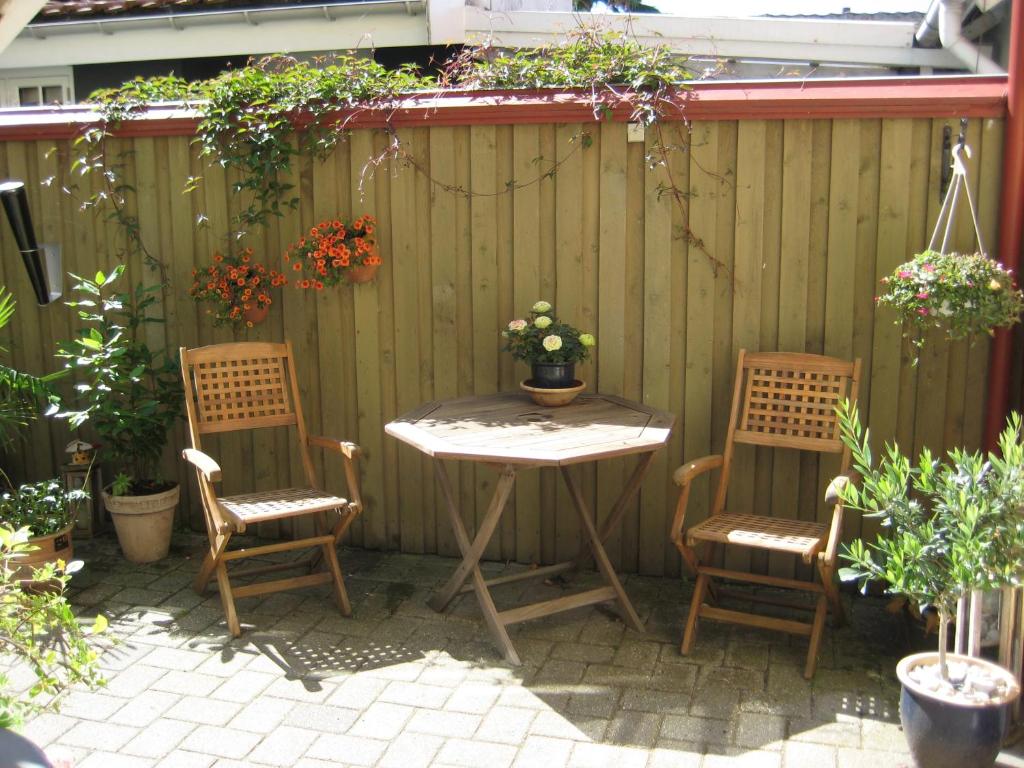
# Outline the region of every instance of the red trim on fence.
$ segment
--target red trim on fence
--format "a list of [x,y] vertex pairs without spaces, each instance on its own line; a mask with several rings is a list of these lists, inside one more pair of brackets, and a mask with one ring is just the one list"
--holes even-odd
[[[1008,90],[1006,76],[955,76],[835,80],[702,82],[679,94],[675,114],[668,114],[667,119],[685,120],[991,117],[1005,116]],[[587,122],[596,119],[589,97],[577,91],[464,91],[415,94],[383,109],[339,112],[338,121],[352,128],[490,124]],[[95,112],[87,107],[0,110],[0,141],[72,138],[97,120]],[[124,124],[117,134],[124,137],[194,135],[198,122],[195,112],[176,106],[155,107],[142,117]],[[613,121],[628,121],[632,115],[629,105],[624,103],[611,105],[607,113]]]

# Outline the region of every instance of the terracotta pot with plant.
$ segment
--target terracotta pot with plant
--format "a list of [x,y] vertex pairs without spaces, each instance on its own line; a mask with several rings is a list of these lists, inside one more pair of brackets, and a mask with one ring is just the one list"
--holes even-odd
[[380,255],[375,236],[376,221],[371,215],[364,215],[349,224],[338,219],[322,221],[290,247],[283,257],[293,272],[294,285],[299,289],[321,290],[326,286],[333,286],[343,281],[354,285],[371,281],[383,261]]
[[575,379],[575,364],[586,360],[596,343],[594,336],[559,320],[549,302],[541,300],[533,305],[527,317],[512,320],[503,332],[506,343],[504,349],[531,366],[531,378],[519,385],[540,405],[561,405],[569,403],[576,394],[585,388],[585,382]]
[[93,280],[71,275],[77,281],[73,288],[79,298],[67,304],[76,308],[85,325],[76,338],[59,346],[58,357],[64,358],[76,379],[75,388],[80,408],[61,413],[76,428],[87,422],[100,438],[98,458],[113,470],[115,479],[103,492],[104,502],[112,517],[124,555],[129,561],[141,563],[160,559],[167,555],[179,492],[178,483],[160,478],[158,467],[169,429],[181,415],[183,400],[181,381],[174,359],[163,351],[152,351],[143,339],[143,324],[164,322],[147,314],[156,301],[160,286],[138,286],[133,293],[115,293],[111,288],[124,272],[122,264],[108,274],[98,273]]
[[876,462],[854,406],[843,405],[839,410],[843,441],[850,447],[858,482],[838,477],[829,490],[848,507],[880,520],[884,530],[872,544],[856,539],[842,553],[851,566],[840,570],[840,578],[859,581],[862,587],[871,579],[885,580],[891,592],[905,595],[922,606],[933,606],[939,615],[938,652],[916,654],[903,658],[896,671],[902,685],[901,721],[916,764],[930,768],[992,766],[997,756],[1005,731],[1008,708],[1020,693],[1018,681],[1007,671],[983,659],[947,653],[948,626],[959,599],[976,590],[1019,585],[1024,566],[1024,452],[1020,415],[1012,414],[999,441],[999,455],[953,449],[942,462],[924,448],[915,464],[892,443]]
[[214,252],[212,264],[192,271],[193,283],[189,293],[195,301],[212,304],[213,308],[208,310],[217,325],[228,323],[251,328],[265,320],[273,300],[271,293],[273,289],[288,284],[285,275],[252,260],[253,252],[251,248],[246,248],[236,255]]
[[59,570],[74,556],[72,534],[79,502],[88,498],[87,492],[81,489],[68,491],[60,480],[53,479],[34,483],[23,484],[0,495],[0,523],[15,530],[25,528],[30,531],[29,544],[35,548],[21,554],[16,569],[20,578],[27,579],[31,578],[32,569],[50,563],[57,565]]

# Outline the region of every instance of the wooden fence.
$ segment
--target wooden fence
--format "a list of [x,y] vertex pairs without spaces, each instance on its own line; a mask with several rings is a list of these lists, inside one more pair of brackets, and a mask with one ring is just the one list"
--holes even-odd
[[[390,137],[380,128],[357,128],[324,163],[306,159],[295,172],[300,208],[245,239],[268,264],[280,265],[283,251],[304,229],[325,218],[376,215],[384,264],[375,283],[314,293],[285,288],[265,323],[246,333],[217,328],[188,295],[192,269],[226,247],[229,218],[239,207],[223,169],[204,165],[187,135],[120,137],[144,241],[170,268],[163,306],[167,324],[149,328],[151,344],[170,349],[246,338],[294,341],[310,431],[360,442],[366,511],[349,536],[355,546],[457,554],[427,459],[384,435],[384,423],[428,400],[514,389],[527,372],[501,351],[500,330],[538,299],[551,300],[561,316],[598,336],[597,358],[579,372],[592,388],[672,410],[678,417],[670,445],[658,458],[637,503],[607,548],[618,568],[652,574],[679,573],[678,556],[666,538],[675,498],[670,472],[683,461],[721,449],[738,349],[808,351],[864,360],[862,407],[875,440],[897,438],[906,448],[980,444],[988,345],[930,343],[916,368],[892,316],[873,305],[879,278],[924,246],[940,205],[943,127],[959,125],[953,117],[817,117],[811,119],[705,119],[648,129],[642,142],[629,141],[626,122],[403,124],[397,134],[416,163],[388,162],[366,177],[367,159],[383,150]],[[67,138],[26,139],[0,142],[0,166],[6,176],[26,179],[42,241],[62,243],[66,270],[82,273],[111,268],[122,236],[109,221],[77,209],[69,165],[75,151]],[[521,474],[512,505],[486,557],[530,563],[562,560],[576,552],[581,536],[553,471]],[[791,453],[749,448],[738,454],[729,506],[738,511],[769,501],[774,515],[827,518],[821,492],[836,465]],[[54,370],[53,345],[76,327],[70,309],[35,307],[11,237],[1,237],[0,281],[15,291],[20,306],[4,342],[8,361],[30,371]],[[223,466],[226,492],[299,482],[301,467],[284,434],[265,430],[251,436],[227,435],[209,449]],[[982,117],[969,123],[972,176],[987,244],[995,246],[1003,129],[1000,117]],[[36,426],[21,455],[6,460],[19,477],[52,476],[70,434],[60,422]],[[484,468],[453,467],[453,479],[471,532],[493,490],[495,474]],[[626,478],[627,461],[584,469],[585,488],[603,516]],[[167,451],[165,470],[188,486],[181,508],[181,522],[202,529],[198,496],[178,454],[187,439],[179,427]],[[340,467],[327,457],[319,466],[330,488],[342,488]],[[691,512],[698,520],[709,507],[706,483],[691,496]],[[967,216],[958,222],[957,247],[972,248]],[[856,515],[847,515],[847,538],[871,529]],[[155,274],[132,262],[130,280],[154,282]],[[772,560],[754,565],[784,575],[795,565]],[[650,163],[659,142],[672,147],[667,164]],[[187,176],[204,177],[196,193],[181,193]],[[262,533],[288,536],[284,523]]]

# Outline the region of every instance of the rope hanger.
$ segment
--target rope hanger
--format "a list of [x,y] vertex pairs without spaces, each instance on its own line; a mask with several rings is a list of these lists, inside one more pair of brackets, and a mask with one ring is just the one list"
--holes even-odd
[[943,234],[939,253],[946,254],[961,191],[966,195],[979,252],[986,253],[979,227],[976,209],[968,181],[968,169],[965,161],[971,157],[971,149],[965,142],[967,119],[962,119],[958,143],[951,149],[953,176],[943,200],[927,250],[934,250],[940,230]]

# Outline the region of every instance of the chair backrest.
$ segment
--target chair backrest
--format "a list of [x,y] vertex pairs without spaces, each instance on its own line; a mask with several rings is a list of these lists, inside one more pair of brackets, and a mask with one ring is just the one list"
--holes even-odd
[[724,465],[714,511],[719,511],[724,504],[734,443],[842,454],[840,472],[845,472],[849,464],[849,450],[842,444],[836,408],[841,399],[857,400],[861,360],[849,361],[814,354],[773,352],[748,353],[742,349],[739,354],[733,400],[724,453]]
[[[306,433],[296,379],[291,343],[242,342],[221,344],[191,349],[180,348],[181,366],[184,383],[187,416],[193,447],[201,450],[201,435],[267,427],[296,426],[300,444],[300,452],[308,475],[313,470],[306,443]],[[310,474],[310,483],[316,482]]]

